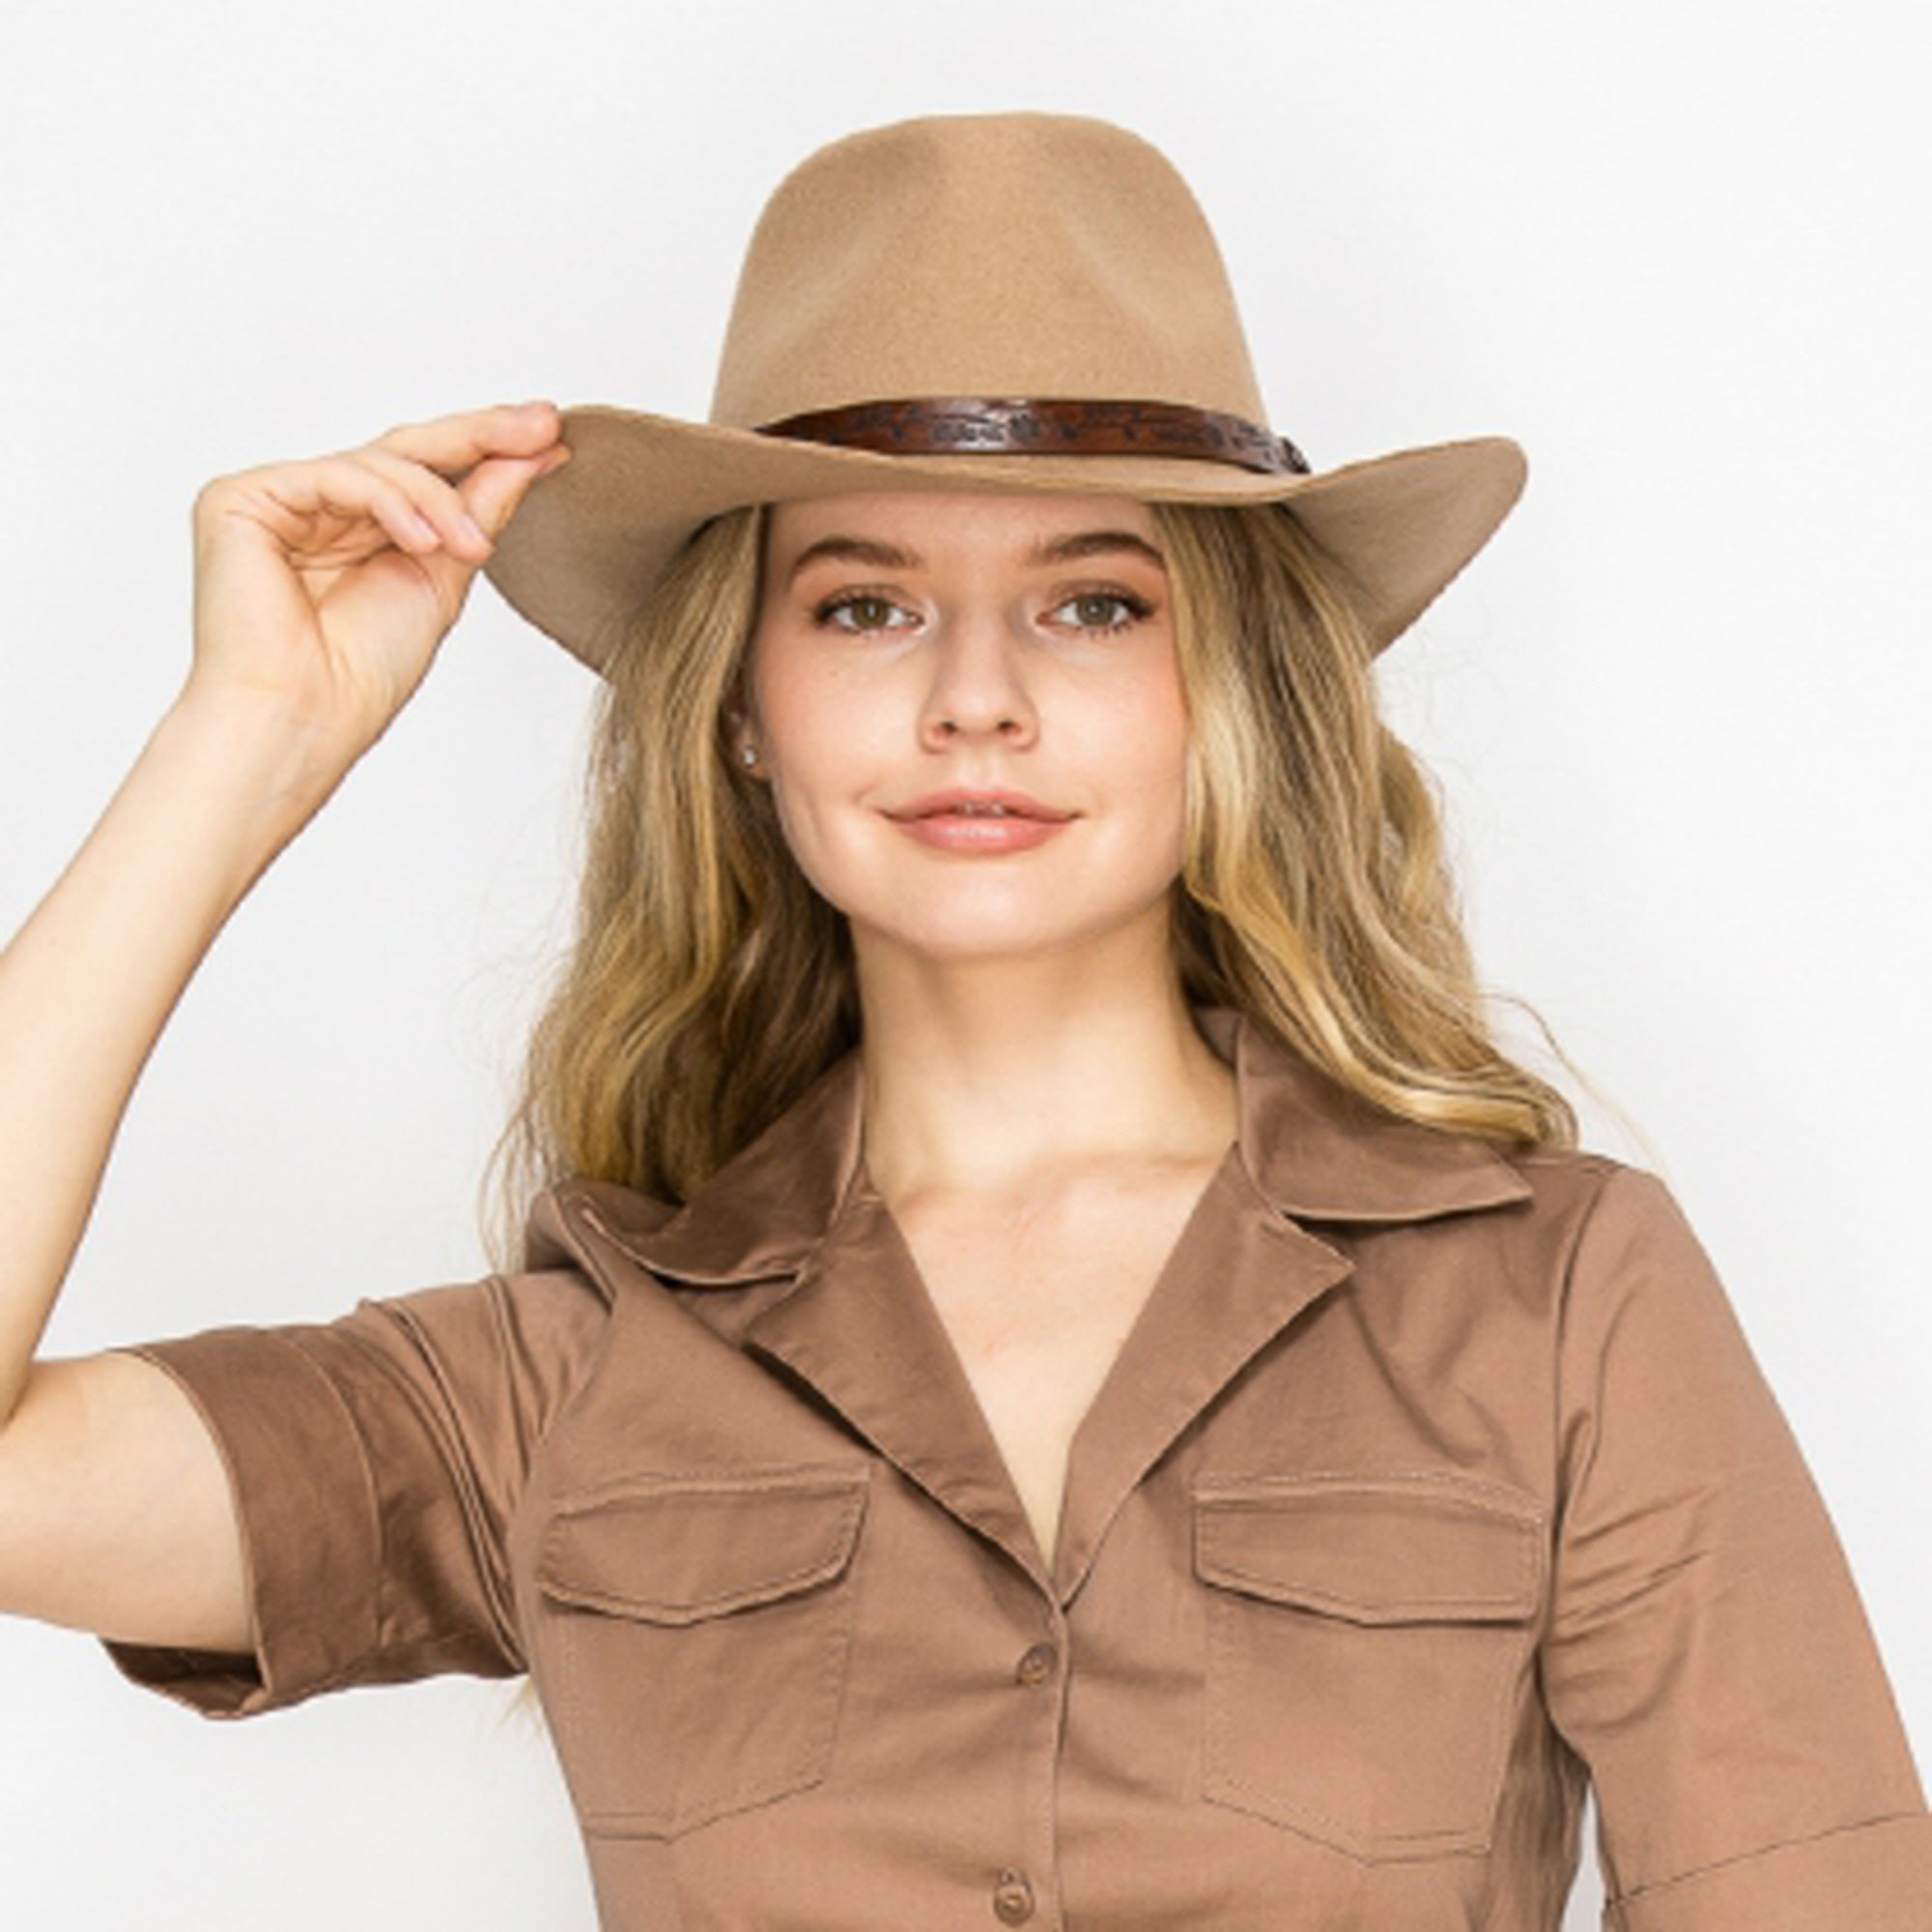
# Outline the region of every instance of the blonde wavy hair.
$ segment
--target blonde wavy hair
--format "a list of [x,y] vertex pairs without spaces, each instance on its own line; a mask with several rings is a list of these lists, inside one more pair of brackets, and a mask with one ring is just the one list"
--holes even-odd
[[[1371,646],[1343,567],[1283,505],[1151,504],[1167,557],[1176,646],[1189,718],[1183,862],[1169,897],[1174,962],[1187,1002],[1234,1007],[1338,1081],[1394,1116],[1520,1149],[1577,1146],[1577,1117],[1562,1091],[1504,1054],[1493,1036],[1464,933],[1433,777],[1378,715]],[[523,1222],[534,1191],[571,1174],[609,1179],[680,1204],[859,1038],[860,1008],[847,921],[808,881],[791,855],[767,786],[741,774],[729,757],[726,713],[746,703],[769,510],[753,504],[702,525],[611,648],[583,775],[587,836],[573,940],[528,1041],[516,1108],[490,1158],[498,1185],[488,1240],[495,1267],[520,1267]],[[1535,1010],[1520,1000],[1562,1064],[1595,1094]]]

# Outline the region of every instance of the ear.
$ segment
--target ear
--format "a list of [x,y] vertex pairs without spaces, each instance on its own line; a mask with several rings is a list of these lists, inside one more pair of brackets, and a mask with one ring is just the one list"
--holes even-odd
[[725,734],[728,760],[733,770],[749,776],[760,776],[762,758],[748,763],[745,754],[748,749],[757,750],[759,742],[759,733],[741,708],[735,703],[727,706],[724,713]]

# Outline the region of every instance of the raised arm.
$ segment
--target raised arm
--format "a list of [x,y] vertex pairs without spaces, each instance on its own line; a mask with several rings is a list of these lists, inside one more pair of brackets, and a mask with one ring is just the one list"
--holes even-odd
[[221,1650],[245,1648],[247,1624],[238,1520],[215,1443],[186,1396],[160,1369],[127,1352],[44,1361],[36,1352],[91,1211],[131,1090],[185,986],[232,911],[417,689],[482,560],[527,486],[567,456],[550,407],[491,410],[401,427],[355,450],[216,477],[195,498],[195,649],[190,672],[84,844],[0,956],[0,1610],[148,1641]]

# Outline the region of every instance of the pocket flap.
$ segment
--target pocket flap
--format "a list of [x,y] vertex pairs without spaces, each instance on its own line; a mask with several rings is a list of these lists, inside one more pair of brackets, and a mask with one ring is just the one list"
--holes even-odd
[[1381,1475],[1273,1475],[1199,1477],[1193,1489],[1194,1562],[1198,1577],[1213,1584],[1366,1623],[1428,1620],[1516,1621],[1533,1615],[1540,1599],[1546,1553],[1543,1508],[1532,1499],[1453,1472],[1406,1472]]
[[535,1579],[547,1596],[573,1605],[666,1623],[686,1623],[790,1595],[839,1575],[851,1558],[867,1494],[868,1472],[790,1467],[717,1474],[635,1477],[559,1498],[543,1533]]

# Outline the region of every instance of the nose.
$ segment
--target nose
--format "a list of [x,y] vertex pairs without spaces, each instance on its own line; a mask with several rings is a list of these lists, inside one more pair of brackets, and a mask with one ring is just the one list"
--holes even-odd
[[930,659],[932,673],[922,709],[921,738],[936,748],[966,738],[989,736],[1009,742],[1030,740],[1037,729],[1037,713],[1026,682],[1019,645],[1022,639],[1018,620],[1008,618],[990,605],[977,603],[952,613],[938,632]]

